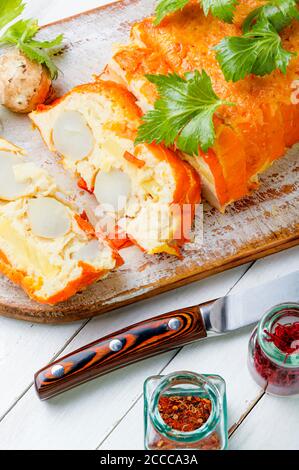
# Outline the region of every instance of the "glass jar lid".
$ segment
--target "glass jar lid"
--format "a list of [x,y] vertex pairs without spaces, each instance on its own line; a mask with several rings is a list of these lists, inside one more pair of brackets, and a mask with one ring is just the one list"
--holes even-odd
[[[219,421],[220,413],[220,393],[216,386],[207,379],[207,377],[191,372],[182,371],[174,373],[164,377],[153,393],[150,403],[150,411],[152,418],[153,424],[157,431],[166,436],[168,439],[187,443],[196,442],[202,439],[213,432]],[[159,411],[159,398],[167,393],[173,395],[184,392],[184,386],[189,395],[192,386],[192,393],[202,397],[207,398],[211,401],[212,407],[210,415],[207,421],[199,428],[191,432],[187,432],[176,430],[167,425],[163,419]]]

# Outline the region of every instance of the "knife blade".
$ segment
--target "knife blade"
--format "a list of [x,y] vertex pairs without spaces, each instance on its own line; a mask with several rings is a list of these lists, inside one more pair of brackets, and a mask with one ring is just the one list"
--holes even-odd
[[142,360],[205,338],[211,335],[221,335],[258,322],[265,312],[277,304],[299,302],[299,270],[291,274],[278,278],[270,282],[260,284],[244,292],[228,295],[213,302],[182,309],[155,317],[128,327],[104,337],[65,356],[48,365],[36,373],[34,379],[35,387],[40,400],[46,400],[83,383],[112,371]]
[[203,316],[206,329],[217,334],[224,334],[258,322],[265,312],[277,304],[292,302],[299,302],[299,270],[290,274],[256,286],[243,292],[237,294],[229,295],[219,299],[214,303],[201,308],[201,312]]

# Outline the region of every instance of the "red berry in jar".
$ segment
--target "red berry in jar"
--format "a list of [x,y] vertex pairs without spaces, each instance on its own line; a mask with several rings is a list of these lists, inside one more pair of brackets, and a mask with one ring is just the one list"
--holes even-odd
[[281,396],[289,396],[299,394],[299,304],[281,304],[268,311],[253,333],[250,340],[249,347],[249,356],[248,363],[251,374],[256,382],[269,394]]

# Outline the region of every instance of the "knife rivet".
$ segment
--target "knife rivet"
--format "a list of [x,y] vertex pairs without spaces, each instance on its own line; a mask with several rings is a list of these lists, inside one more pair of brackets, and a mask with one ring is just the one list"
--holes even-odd
[[64,374],[64,367],[61,365],[54,365],[51,369],[51,373],[54,377],[61,378]]
[[181,326],[181,322],[179,318],[173,318],[169,321],[168,325],[169,329],[174,330],[178,330]]
[[122,341],[117,339],[118,340],[112,340],[109,345],[110,350],[114,352],[117,352],[121,350],[123,346],[123,345]]

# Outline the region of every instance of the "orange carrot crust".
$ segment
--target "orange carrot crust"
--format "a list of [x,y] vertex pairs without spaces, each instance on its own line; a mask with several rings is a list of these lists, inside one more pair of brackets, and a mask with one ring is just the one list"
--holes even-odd
[[26,273],[14,269],[7,260],[5,262],[5,255],[0,251],[0,271],[14,283],[22,287],[31,299],[43,304],[52,305],[65,301],[74,295],[79,291],[83,290],[93,283],[99,280],[108,274],[109,271],[102,270],[98,271],[86,263],[80,262],[79,265],[82,269],[82,273],[80,277],[68,283],[66,287],[54,295],[48,298],[44,298],[37,295],[36,292],[41,288],[43,283],[42,279],[35,279],[31,277]]
[[[176,187],[170,208],[170,212],[172,205],[177,205],[181,206],[181,210],[180,215],[181,219],[180,224],[180,236],[168,244],[171,251],[176,251],[175,255],[180,256],[180,252],[177,247],[180,246],[189,241],[189,237],[185,237],[186,231],[186,225],[188,221],[189,231],[191,231],[192,222],[194,218],[196,205],[201,203],[201,181],[197,172],[186,162],[180,159],[180,158],[176,153],[162,145],[152,144],[148,146],[158,160],[166,161],[171,166],[176,184]],[[189,207],[190,212],[186,213],[186,206]],[[138,146],[136,150],[138,154]]]
[[65,289],[53,296],[49,298],[44,301],[38,298],[36,298],[39,302],[54,305],[61,302],[65,301],[74,295],[78,292],[84,290],[90,285],[99,280],[108,274],[110,270],[104,270],[98,271],[91,266],[83,262],[79,262],[79,266],[82,268],[82,272],[81,277],[77,279],[70,282]]
[[[198,204],[201,200],[201,183],[199,175],[195,171],[189,164],[180,159],[177,153],[163,146],[164,145],[147,144],[147,146],[154,154],[156,158],[162,161],[166,161],[172,169],[174,178],[176,183],[176,187],[172,203],[179,204]],[[136,150],[137,156],[139,150],[137,145]]]
[[97,80],[96,82],[80,85],[74,88],[69,92],[57,99],[49,105],[41,105],[37,107],[37,112],[46,112],[58,105],[74,93],[90,93],[101,94],[117,106],[118,114],[117,121],[113,121],[106,125],[107,127],[121,137],[132,139],[135,139],[142,114],[141,110],[136,103],[136,98],[123,86],[117,83],[110,81]]

